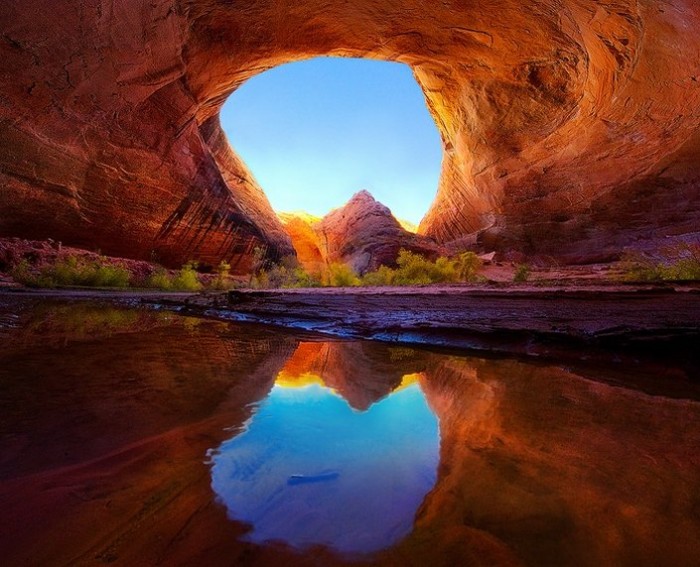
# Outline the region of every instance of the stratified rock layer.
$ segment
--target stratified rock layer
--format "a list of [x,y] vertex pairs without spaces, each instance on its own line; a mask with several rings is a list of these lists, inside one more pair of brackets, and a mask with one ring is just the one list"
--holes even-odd
[[412,0],[302,1],[267,0],[245,4],[211,0],[172,0],[56,3],[45,0],[5,0],[0,6],[0,235],[55,239],[100,248],[109,254],[159,258],[172,264],[194,257],[209,263],[229,259],[239,271],[248,268],[251,249],[260,244],[279,257],[293,252],[260,187],[224,139],[217,117],[225,98],[248,78],[273,66],[318,55],[354,56],[398,61],[411,65],[442,136],[445,153],[437,198],[421,225],[421,232],[444,243],[476,232],[485,247],[555,255],[572,261],[607,256],[630,244],[652,246],[671,237],[697,236],[700,207],[700,4],[690,0],[543,0],[527,3],[511,0],[453,0],[436,4]]

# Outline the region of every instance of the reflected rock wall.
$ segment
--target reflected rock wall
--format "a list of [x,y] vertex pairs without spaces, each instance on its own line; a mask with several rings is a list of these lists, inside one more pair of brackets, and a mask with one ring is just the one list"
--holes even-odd
[[374,565],[690,565],[700,553],[700,518],[697,512],[700,476],[700,393],[672,399],[590,380],[563,368],[503,360],[484,360],[366,342],[316,342],[251,326],[227,325],[132,311],[124,317],[100,310],[82,310],[78,319],[96,324],[87,331],[60,306],[55,309],[25,309],[16,329],[2,328],[13,349],[0,349],[1,432],[5,449],[0,465],[0,548],[9,564],[71,563],[253,565],[343,565],[352,561],[320,546],[301,554],[282,545],[261,546],[247,541],[251,526],[227,519],[226,510],[212,491],[209,456],[223,441],[243,430],[276,381],[322,380],[359,409],[401,388],[407,374],[417,381],[440,425],[440,460],[436,483],[418,510],[412,532],[393,547],[372,557]]
[[441,463],[436,489],[425,499],[412,535],[405,543],[404,551],[432,560],[435,545],[446,551],[436,564],[449,565],[468,557],[476,564],[561,565],[655,565],[667,563],[690,566],[700,551],[700,525],[696,495],[700,487],[700,405],[697,401],[668,399],[587,380],[557,367],[540,367],[518,362],[455,358],[435,361],[421,383],[433,409],[439,417],[441,436]]

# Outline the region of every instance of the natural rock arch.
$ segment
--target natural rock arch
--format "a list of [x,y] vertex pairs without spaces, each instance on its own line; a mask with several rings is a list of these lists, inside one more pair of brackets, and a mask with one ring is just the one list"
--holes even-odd
[[443,138],[445,153],[438,195],[420,230],[444,242],[476,234],[484,246],[558,255],[571,259],[607,254],[640,237],[649,242],[696,231],[700,215],[700,5],[690,0],[543,0],[524,3],[512,0],[454,0],[430,4],[417,0],[362,0],[229,2],[224,0],[82,1],[57,5],[47,0],[8,0],[0,5],[0,46],[3,72],[0,83],[0,234],[52,238],[99,248],[108,253],[145,257],[154,253],[170,264],[194,257],[212,263],[226,257],[245,270],[253,246],[264,243],[274,256],[291,253],[291,245],[259,186],[230,147],[218,124],[218,111],[228,95],[249,77],[276,65],[319,55],[365,57],[399,61],[411,65]]

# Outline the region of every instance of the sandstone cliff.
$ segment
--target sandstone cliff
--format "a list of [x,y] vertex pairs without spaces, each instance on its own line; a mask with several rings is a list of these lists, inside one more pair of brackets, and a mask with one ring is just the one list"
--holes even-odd
[[115,254],[179,263],[192,257],[211,263],[227,258],[239,272],[248,268],[252,248],[264,245],[276,258],[292,253],[292,247],[258,184],[224,138],[217,118],[224,99],[247,79],[275,65],[319,55],[366,57],[404,62],[412,67],[443,139],[443,170],[436,199],[419,231],[444,243],[473,233],[486,248],[552,254],[571,261],[609,256],[630,243],[667,241],[668,237],[697,237],[700,212],[700,4],[690,0],[545,0],[528,3],[511,0],[455,0],[435,4],[412,0],[301,1],[267,0],[246,4],[207,0],[124,0],[114,4],[94,1],[4,0],[0,8],[0,235],[54,239]]

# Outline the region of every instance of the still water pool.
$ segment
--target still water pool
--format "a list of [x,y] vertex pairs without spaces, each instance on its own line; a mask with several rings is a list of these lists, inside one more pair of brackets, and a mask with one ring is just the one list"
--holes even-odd
[[200,320],[166,312],[95,303],[56,301],[0,296],[0,556],[5,565],[416,565],[583,565],[697,565],[700,549],[700,388],[672,364],[597,367],[591,364],[538,363],[351,340],[331,340],[259,326]]
[[361,411],[355,410],[332,389],[316,384],[294,387],[276,385],[258,408],[245,431],[220,446],[212,455],[212,487],[227,508],[230,518],[251,524],[253,529],[247,539],[259,543],[282,541],[300,549],[312,545],[324,545],[341,552],[372,552],[391,546],[410,533],[417,509],[435,483],[439,458],[438,424],[418,383],[413,383]]

